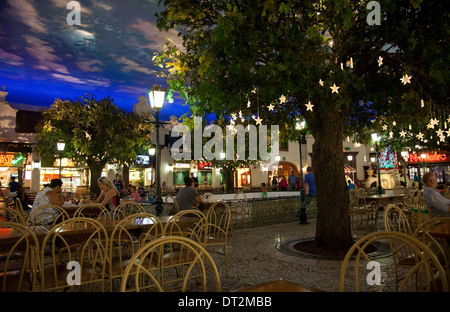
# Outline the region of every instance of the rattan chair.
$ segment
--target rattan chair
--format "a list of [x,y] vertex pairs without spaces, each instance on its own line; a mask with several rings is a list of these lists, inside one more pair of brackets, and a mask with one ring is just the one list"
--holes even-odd
[[146,213],[146,211],[144,207],[140,204],[134,201],[129,200],[131,201],[125,201],[123,202],[114,210],[113,215],[113,219],[123,219],[124,217],[138,213]]
[[412,235],[417,238],[429,247],[431,251],[433,251],[446,271],[450,278],[450,246],[446,240],[433,237],[429,232],[433,227],[445,222],[450,222],[450,217],[443,217],[439,218],[434,218],[427,221],[421,224]]
[[34,291],[36,286],[36,275],[39,265],[39,257],[37,256],[39,248],[39,243],[34,233],[26,225],[15,222],[0,222],[0,230],[8,230],[16,232],[18,239],[7,245],[0,245],[0,292],[23,292]]
[[[205,233],[207,224],[207,220],[205,215],[201,211],[197,209],[186,209],[188,210],[183,210],[172,216],[166,224],[163,229],[164,235],[173,236],[184,236],[194,240],[204,246],[205,244],[206,237]],[[180,218],[185,217],[183,216],[199,219],[195,223],[188,225],[190,226],[185,227],[182,222],[179,222]]]
[[37,208],[31,211],[28,216],[26,220],[27,223],[33,225],[54,225],[62,221],[69,219],[70,217],[66,211],[62,208],[58,206],[54,205],[45,205]]
[[[73,216],[74,218],[79,217],[92,217],[98,220],[102,219],[105,220],[109,220],[112,218],[111,213],[107,208],[102,205],[98,203],[87,203],[78,208],[75,212]],[[93,212],[93,210],[97,210],[98,208],[98,212]],[[91,209],[94,208],[96,209]]]
[[25,225],[26,225],[25,219],[23,215],[18,210],[10,208],[4,207],[5,208],[0,208],[0,211],[3,211],[4,217],[5,218],[7,222],[12,222],[19,223]]
[[[113,280],[117,278],[122,278],[123,274],[128,263],[138,248],[140,240],[143,243],[147,241],[150,241],[151,237],[155,237],[162,234],[163,230],[162,226],[158,218],[152,214],[148,213],[138,213],[136,214],[129,215],[120,220],[113,230],[109,238],[107,268],[106,275],[108,276],[110,283],[110,291],[113,291]],[[142,238],[139,238],[127,229],[127,224],[132,222],[136,223],[148,223],[152,222],[154,225],[143,234]]]
[[169,195],[166,195],[165,198],[165,208],[167,215],[173,215],[179,212],[180,211],[179,208],[178,204],[173,196]]
[[[197,283],[200,283],[200,290],[204,292],[209,291],[221,292],[221,286],[220,277],[216,266],[213,260],[207,251],[199,244],[188,238],[176,236],[166,236],[152,241],[141,247],[137,253],[132,258],[125,271],[121,286],[121,291],[184,291],[191,290],[190,286],[198,288]],[[170,281],[172,287],[167,287],[163,278],[166,274],[167,269],[177,268],[178,275],[174,279]],[[208,290],[207,277],[207,273],[212,274],[216,286]],[[188,283],[194,279],[194,283]]]
[[[42,265],[39,276],[40,291],[49,291],[68,288],[76,285],[80,287],[86,285],[90,286],[89,291],[95,282],[100,285],[100,290],[104,292],[104,285],[107,255],[108,235],[104,227],[96,220],[92,218],[71,218],[63,221],[52,228],[47,234],[42,242],[40,255]],[[79,276],[75,270],[72,275],[70,264],[75,264],[79,263]],[[49,255],[46,249],[50,250]],[[74,280],[69,277],[75,277]]]
[[411,227],[407,217],[403,210],[396,205],[392,204],[389,204],[384,211],[384,215],[383,219],[384,223],[384,227],[386,231],[393,231],[402,232],[407,234],[412,235]]
[[231,223],[231,210],[227,203],[221,201],[213,204],[209,209],[206,214],[207,224],[207,237],[205,243],[205,247],[207,250],[211,250],[207,247],[214,246],[222,246],[223,250],[223,254],[225,258],[225,268],[227,278],[228,276],[228,233],[230,229]]
[[[423,243],[413,236],[404,233],[392,231],[381,231],[368,234],[357,241],[348,251],[342,264],[340,275],[340,291],[360,291],[360,287],[368,287],[361,291],[368,291],[372,290],[379,291],[397,291],[406,292],[415,291],[419,292],[424,291],[430,291],[438,288],[438,283],[440,283],[442,291],[448,291],[448,284],[444,269],[439,262],[435,254]],[[400,286],[395,282],[395,288],[393,289],[389,282],[389,274],[383,274],[382,270],[388,269],[380,266],[378,262],[374,262],[368,249],[371,244],[378,241],[386,241],[387,239],[391,245],[398,245],[413,250],[414,265],[408,268]],[[346,287],[345,282],[351,280],[355,287]],[[439,282],[435,278],[436,274],[439,274]],[[394,259],[394,267],[397,268],[397,264]]]
[[242,192],[238,192],[234,197],[232,201],[231,207],[231,232],[233,232],[236,225],[237,224],[241,221],[244,229],[246,226],[246,222],[247,206],[248,200],[246,195]]

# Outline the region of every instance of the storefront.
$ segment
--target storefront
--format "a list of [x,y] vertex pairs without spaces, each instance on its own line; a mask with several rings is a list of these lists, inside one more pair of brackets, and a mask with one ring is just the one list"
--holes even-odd
[[[173,185],[176,186],[184,186],[184,178],[186,177],[190,177],[191,166],[190,163],[175,163],[173,166]],[[197,173],[196,170],[195,173]]]
[[198,179],[199,185],[211,186],[213,181],[212,180],[212,163],[208,162],[200,162],[198,165]]
[[40,189],[43,189],[45,185],[50,183],[52,179],[58,179],[60,171],[61,169],[61,179],[63,183],[63,188],[62,186],[64,192],[76,192],[80,189],[82,190],[86,190],[90,181],[89,177],[90,171],[86,166],[80,166],[70,159],[66,158],[62,158],[60,163],[60,159],[41,159],[40,178]]
[[414,179],[414,175],[418,175],[418,169],[420,166],[420,172],[421,176],[427,172],[433,171],[437,178],[438,184],[450,184],[450,153],[446,151],[439,151],[437,152],[425,152],[417,154],[415,153],[410,153],[408,158],[408,162],[410,179],[413,180]]
[[246,167],[242,167],[244,168],[237,168],[235,172],[235,187],[239,187],[237,188],[244,187],[250,187],[252,182],[251,176],[251,172],[250,168]]

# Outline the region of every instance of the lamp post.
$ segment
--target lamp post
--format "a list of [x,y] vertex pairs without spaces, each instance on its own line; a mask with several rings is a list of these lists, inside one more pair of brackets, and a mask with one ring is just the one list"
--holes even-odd
[[418,155],[418,174],[419,186],[419,190],[422,190],[422,181],[420,169],[420,158],[422,158],[422,161],[425,162],[426,154],[427,153],[420,153],[422,154]]
[[407,184],[407,180],[406,176],[407,172],[407,167],[406,160],[409,154],[407,151],[402,151],[401,154],[403,158],[404,162],[404,185],[406,190]]
[[[300,192],[300,213],[298,214],[299,220],[299,224],[308,224],[307,219],[305,197],[305,193],[303,177],[302,151],[302,144],[305,143],[305,135],[306,134],[302,133],[299,138],[298,141],[299,145],[300,165],[300,179],[301,183]],[[305,129],[305,125],[306,125],[305,121],[300,121],[302,122],[297,122],[296,126],[297,130],[301,130]]]
[[165,99],[166,91],[161,89],[160,85],[154,85],[149,93],[149,96],[151,108],[155,110],[155,121],[150,123],[154,123],[156,130],[156,145],[155,149],[156,159],[156,187],[157,185],[155,202],[156,206],[155,208],[157,216],[161,216],[163,208],[163,202],[161,196],[160,166],[161,166],[160,152],[159,137],[159,129],[162,123],[159,120],[159,110],[163,108],[164,101]]
[[372,140],[375,142],[376,146],[376,150],[377,166],[378,184],[378,194],[382,195],[381,177],[380,172],[379,153],[379,148],[378,143],[380,140],[380,136],[376,133],[372,133]]
[[61,181],[62,175],[62,152],[64,151],[65,147],[65,143],[62,141],[61,141],[57,143],[57,148],[59,152],[59,178]]

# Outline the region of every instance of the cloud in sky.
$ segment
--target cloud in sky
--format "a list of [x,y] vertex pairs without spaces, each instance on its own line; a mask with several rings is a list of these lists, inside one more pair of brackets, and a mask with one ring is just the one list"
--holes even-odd
[[10,16],[14,16],[21,22],[25,24],[29,27],[31,31],[39,33],[46,33],[47,31],[45,25],[35,7],[30,1],[24,0],[8,0],[9,8],[7,8],[7,12]]
[[121,70],[125,73],[132,72],[130,71],[140,72],[149,75],[154,75],[156,71],[152,70],[147,69],[149,68],[143,67],[136,62],[132,60],[128,59],[124,56],[120,56],[115,54],[110,54],[109,56],[115,60],[118,64],[122,64],[124,65]]

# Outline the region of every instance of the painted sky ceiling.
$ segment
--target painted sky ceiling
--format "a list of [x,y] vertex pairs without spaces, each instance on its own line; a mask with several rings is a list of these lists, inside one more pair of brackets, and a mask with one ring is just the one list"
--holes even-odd
[[[157,68],[152,63],[153,52],[161,49],[168,39],[181,43],[175,31],[162,33],[157,30],[155,12],[162,10],[158,5],[158,0],[99,0],[79,1],[81,8],[81,25],[68,25],[66,16],[73,11],[67,9],[68,0],[0,0],[0,87],[4,85],[8,93],[7,102],[16,103],[50,106],[56,98],[67,99],[79,98],[87,93],[93,94],[99,98],[110,96],[118,106],[127,111],[132,111],[134,104],[155,84],[167,86],[165,79],[156,77]],[[160,115],[164,119],[169,119],[170,115],[180,116],[188,111],[187,107],[182,105],[182,100],[175,97],[174,103],[166,103]]]

